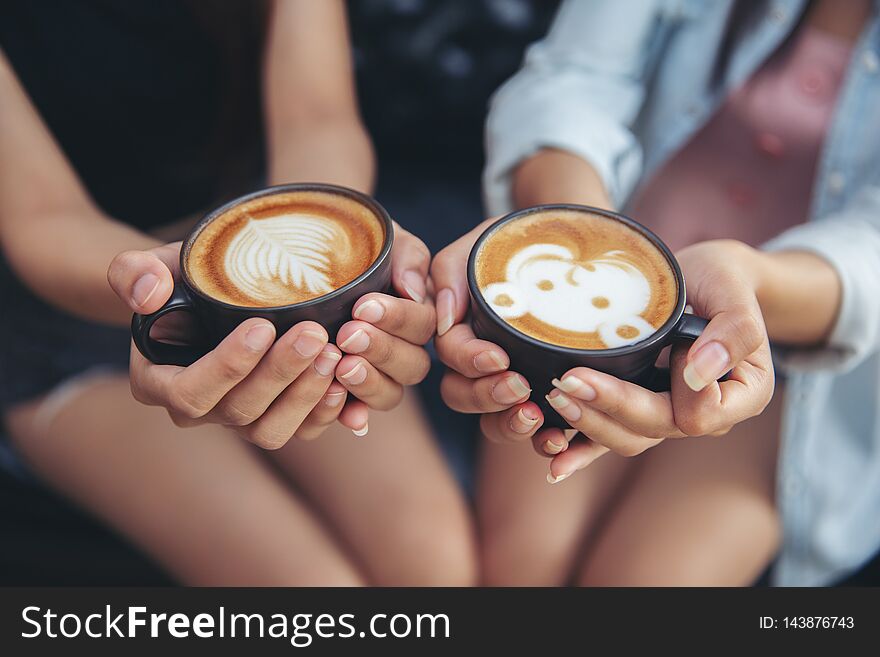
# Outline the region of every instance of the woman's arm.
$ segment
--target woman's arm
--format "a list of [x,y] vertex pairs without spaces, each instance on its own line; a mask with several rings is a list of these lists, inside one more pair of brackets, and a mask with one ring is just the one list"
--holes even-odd
[[371,142],[361,122],[357,106],[345,12],[342,1],[314,2],[307,0],[289,0],[275,3],[267,42],[264,81],[270,180],[274,183],[305,181],[336,183],[370,193],[374,182],[375,168]]
[[106,269],[116,253],[128,249],[148,249],[157,245],[158,241],[134,229],[114,221],[95,206],[19,83],[7,59],[0,51],[0,197],[0,242],[4,255],[17,275],[35,292],[50,303],[87,319],[126,325],[130,320],[130,312],[107,285]]

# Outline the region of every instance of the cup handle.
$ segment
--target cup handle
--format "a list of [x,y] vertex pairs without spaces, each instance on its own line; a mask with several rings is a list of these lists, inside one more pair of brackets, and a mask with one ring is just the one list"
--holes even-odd
[[172,295],[160,309],[153,313],[146,315],[134,314],[132,319],[131,330],[134,343],[142,355],[156,365],[170,365],[189,366],[205,354],[205,350],[197,345],[179,345],[160,342],[150,337],[150,332],[155,322],[160,318],[173,312],[186,311],[192,312],[194,307],[191,299],[187,293],[179,284],[175,283]]
[[[694,342],[702,333],[708,324],[708,320],[685,312],[670,334],[674,342]],[[670,369],[655,366],[647,382],[645,387],[656,392],[670,391],[671,387]],[[717,380],[726,381],[729,375],[729,371]]]

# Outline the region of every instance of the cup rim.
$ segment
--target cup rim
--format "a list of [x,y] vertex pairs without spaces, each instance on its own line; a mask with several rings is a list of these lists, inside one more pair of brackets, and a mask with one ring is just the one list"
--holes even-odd
[[[627,216],[605,209],[585,205],[565,203],[536,205],[504,215],[484,230],[475,243],[470,252],[467,265],[467,281],[472,300],[482,311],[504,330],[509,331],[516,338],[536,347],[562,354],[581,356],[585,354],[598,357],[622,356],[643,351],[663,342],[681,319],[686,305],[686,290],[684,278],[679,265],[671,251],[659,237],[645,226]],[[541,340],[522,332],[508,323],[491,308],[477,287],[476,278],[476,259],[480,249],[487,239],[506,224],[530,215],[555,210],[567,210],[598,215],[620,222],[637,231],[647,239],[663,254],[675,277],[678,291],[676,304],[668,319],[649,337],[641,341],[626,346],[602,349],[583,349],[559,345]]]
[[[361,192],[343,186],[326,183],[289,183],[266,187],[235,198],[210,211],[198,222],[185,239],[181,247],[179,257],[179,271],[188,291],[209,302],[222,308],[255,313],[276,312],[310,307],[341,296],[371,276],[389,256],[394,241],[394,231],[393,222],[387,210],[373,198]],[[226,212],[243,203],[266,196],[297,192],[320,192],[345,196],[365,206],[372,211],[383,226],[385,234],[380,252],[369,267],[351,281],[336,289],[314,298],[290,304],[275,306],[247,306],[228,303],[205,293],[192,280],[186,267],[186,259],[193,245],[200,234],[212,221]]]

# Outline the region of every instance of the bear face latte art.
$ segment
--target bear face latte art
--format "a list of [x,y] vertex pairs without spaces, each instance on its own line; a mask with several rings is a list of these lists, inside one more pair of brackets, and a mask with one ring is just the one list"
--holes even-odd
[[643,235],[623,223],[594,214],[574,210],[548,209],[503,224],[484,241],[477,255],[475,266],[476,282],[483,298],[497,315],[518,331],[544,342],[566,347],[589,350],[616,348],[640,342],[650,336],[666,322],[676,306],[678,292],[676,278],[664,255]]
[[195,239],[186,259],[187,273],[197,288],[210,297],[232,305],[248,307],[275,307],[303,302],[325,295],[349,283],[369,268],[379,255],[385,238],[383,224],[369,208],[346,196],[319,191],[299,191],[258,197],[235,206],[208,224]]

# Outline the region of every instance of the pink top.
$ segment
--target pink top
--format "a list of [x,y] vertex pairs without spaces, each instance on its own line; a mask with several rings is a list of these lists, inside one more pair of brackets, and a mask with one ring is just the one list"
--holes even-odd
[[813,27],[804,27],[737,91],[731,94],[715,115],[678,154],[668,161],[637,195],[632,205],[632,216],[656,232],[673,250],[706,239],[731,238],[756,245],[807,219],[816,165],[847,68],[852,45]]

